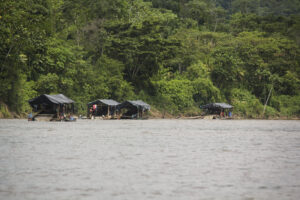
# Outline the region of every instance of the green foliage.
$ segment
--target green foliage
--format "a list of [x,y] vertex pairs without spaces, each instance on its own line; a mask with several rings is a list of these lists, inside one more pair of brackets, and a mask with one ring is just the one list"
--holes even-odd
[[11,118],[12,116],[6,104],[5,104],[1,102],[0,103],[0,118]]
[[221,47],[215,51],[213,55],[214,57],[214,68],[211,74],[212,79],[217,86],[222,89],[235,87],[243,78],[245,73],[243,69],[244,64],[240,57],[238,56],[235,48],[233,47]]
[[154,83],[160,95],[158,96],[162,96],[164,101],[171,100],[170,103],[172,104],[172,108],[177,108],[176,110],[172,110],[171,114],[172,113],[176,113],[184,111],[184,109],[188,108],[193,106],[193,90],[194,92],[193,86],[191,81],[187,80],[182,80],[174,79],[169,81],[167,80],[161,80]]
[[243,13],[252,13],[256,12],[259,6],[259,0],[233,0],[232,3],[233,10],[238,12],[239,11]]
[[57,93],[58,89],[59,77],[57,74],[49,73],[46,75],[41,75],[36,83],[36,91],[40,93],[41,94]]
[[19,79],[20,81],[20,89],[18,92],[18,101],[16,107],[19,109],[15,109],[21,114],[25,114],[31,111],[31,108],[29,104],[28,105],[28,100],[29,100],[37,96],[39,94],[34,90],[35,84],[35,82],[33,81],[28,81],[27,82],[25,74]]
[[234,113],[239,115],[248,117],[249,118],[254,118],[261,117],[263,110],[263,106],[256,97],[246,90],[236,88],[231,91],[231,94],[230,101],[234,107]]
[[279,95],[281,96],[276,96],[272,98],[271,103],[271,105],[277,109],[280,113],[281,115],[286,117],[297,116],[299,117],[300,115],[300,95],[295,96]]
[[279,116],[279,112],[274,108],[269,106],[266,106],[266,109],[264,115],[265,118],[275,118]]
[[134,7],[129,14],[129,22],[117,21],[111,21],[105,25],[106,32],[110,32],[109,39],[110,46],[106,50],[108,56],[123,63],[125,67],[124,71],[124,75],[127,81],[131,82],[137,89],[141,89],[147,86],[151,77],[157,74],[159,67],[163,62],[164,60],[174,56],[174,51],[179,45],[177,41],[168,39],[167,37],[170,31],[165,24],[172,23],[176,16],[168,12],[163,13],[152,9],[149,4],[143,3],[140,1],[133,1],[132,6]]
[[[133,88],[130,83],[126,82],[123,78],[123,76],[124,64],[116,60],[103,56],[98,61],[95,66],[93,73],[92,71],[93,74],[99,76],[92,79],[96,80],[96,82],[90,85],[95,88],[94,89],[94,95],[91,99],[91,100],[97,98],[97,96],[101,96],[103,97],[117,99],[115,100],[122,101],[132,98],[134,96],[133,89]],[[99,86],[101,85],[106,88],[100,89]]]
[[188,67],[185,73],[186,78],[192,81],[193,89],[194,87],[193,98],[194,102],[199,106],[213,102],[217,102],[221,100],[221,93],[219,89],[213,85],[213,83],[210,78],[210,74],[209,69],[206,65],[201,62],[198,62]]
[[238,33],[246,31],[248,32],[257,30],[259,27],[260,19],[259,21],[259,16],[258,16],[254,14],[248,14],[236,13],[231,16],[230,24],[232,29],[232,30],[234,33]]
[[213,51],[214,61],[214,67],[211,74],[213,82],[219,87],[223,89],[233,88],[241,86],[249,90],[263,102],[265,101],[269,90],[269,86],[273,85],[277,93],[284,94],[295,95],[299,90],[298,84],[299,78],[299,59],[296,55],[299,50],[299,46],[296,45],[290,40],[280,36],[276,37],[264,37],[262,33],[254,32],[242,32],[235,38],[223,43]]
[[183,5],[180,15],[181,16],[185,18],[189,18],[195,20],[202,29],[208,29],[215,32],[217,29],[218,31],[219,24],[220,24],[225,21],[225,18],[226,12],[222,7],[218,7],[213,1],[201,0],[192,0],[188,2]]
[[222,99],[220,90],[216,87],[215,87],[210,79],[206,78],[199,78],[195,80],[194,80],[192,84],[193,84],[194,90],[193,98],[197,105],[204,105],[213,102],[218,102]]
[[[120,101],[140,98],[150,103],[163,112],[174,114],[197,114],[199,106],[208,103],[227,100],[235,105],[235,112],[242,116],[255,117],[299,116],[300,74],[300,33],[300,3],[296,0],[231,0],[165,0],[112,0],[31,0],[21,1],[1,0],[0,13],[0,97],[2,117],[9,117],[9,110],[20,115],[30,111],[27,100],[43,93],[63,93],[76,101],[79,114],[85,114],[86,103],[99,98],[110,98]],[[263,106],[272,87],[273,91],[263,116]]]

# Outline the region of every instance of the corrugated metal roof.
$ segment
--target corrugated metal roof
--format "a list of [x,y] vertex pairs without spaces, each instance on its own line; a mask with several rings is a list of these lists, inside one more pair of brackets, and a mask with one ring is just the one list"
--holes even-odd
[[88,103],[88,105],[90,105],[102,103],[106,105],[112,106],[116,106],[120,104],[120,103],[114,100],[110,99],[98,99],[96,100]]

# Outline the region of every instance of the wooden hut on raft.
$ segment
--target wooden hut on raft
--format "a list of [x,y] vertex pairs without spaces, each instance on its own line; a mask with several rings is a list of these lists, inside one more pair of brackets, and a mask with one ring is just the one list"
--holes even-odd
[[33,110],[36,114],[30,119],[35,120],[41,120],[46,121],[59,120],[63,120],[72,121],[75,119],[71,116],[74,114],[74,104],[75,102],[71,99],[62,94],[59,94],[53,95],[44,94],[39,96],[28,101]]
[[207,105],[200,106],[200,108],[205,110],[206,112],[206,114],[214,115],[219,117],[221,118],[228,117],[232,117],[232,112],[233,106],[229,104],[225,103],[211,103],[209,104],[205,104]]
[[140,100],[131,101],[129,100],[118,105],[117,108],[121,114],[121,119],[138,119],[143,118],[144,111],[145,112],[150,110],[150,105]]
[[120,103],[114,100],[110,99],[97,99],[97,100],[90,102],[87,105],[87,116],[90,118],[98,117],[107,118],[115,118],[116,116],[117,111],[117,107]]

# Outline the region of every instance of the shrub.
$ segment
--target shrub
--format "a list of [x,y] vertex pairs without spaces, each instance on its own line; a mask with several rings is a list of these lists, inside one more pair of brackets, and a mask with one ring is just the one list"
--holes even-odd
[[191,81],[185,79],[181,80],[175,79],[173,80],[167,81],[169,80],[164,80],[158,81],[155,83],[158,89],[159,96],[163,96],[164,101],[168,101],[171,106],[168,106],[173,109],[175,105],[176,107],[175,113],[179,111],[183,111],[188,108],[193,106],[194,105],[193,96],[193,92],[194,90]]
[[255,118],[260,117],[263,111],[263,106],[257,98],[248,91],[246,90],[240,89],[234,88],[236,89],[231,90],[231,98],[230,100],[234,107],[234,112],[239,115],[250,118]]
[[5,104],[1,102],[0,103],[0,118],[11,118],[12,117],[10,112],[6,104]]
[[295,116],[300,117],[300,95],[294,96],[285,95],[282,95],[278,96],[274,96],[272,99],[271,104],[274,104],[274,101],[277,105],[277,107],[280,112],[280,115],[283,116],[287,117],[291,117]]

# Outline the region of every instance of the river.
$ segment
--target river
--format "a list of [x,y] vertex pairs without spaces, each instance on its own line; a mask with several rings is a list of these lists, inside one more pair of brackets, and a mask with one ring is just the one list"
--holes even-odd
[[113,200],[174,199],[186,200],[211,199],[279,199],[300,199],[300,121],[262,120],[79,120],[75,122],[29,122],[25,120],[0,120],[0,200],[35,199],[60,200],[93,199]]

